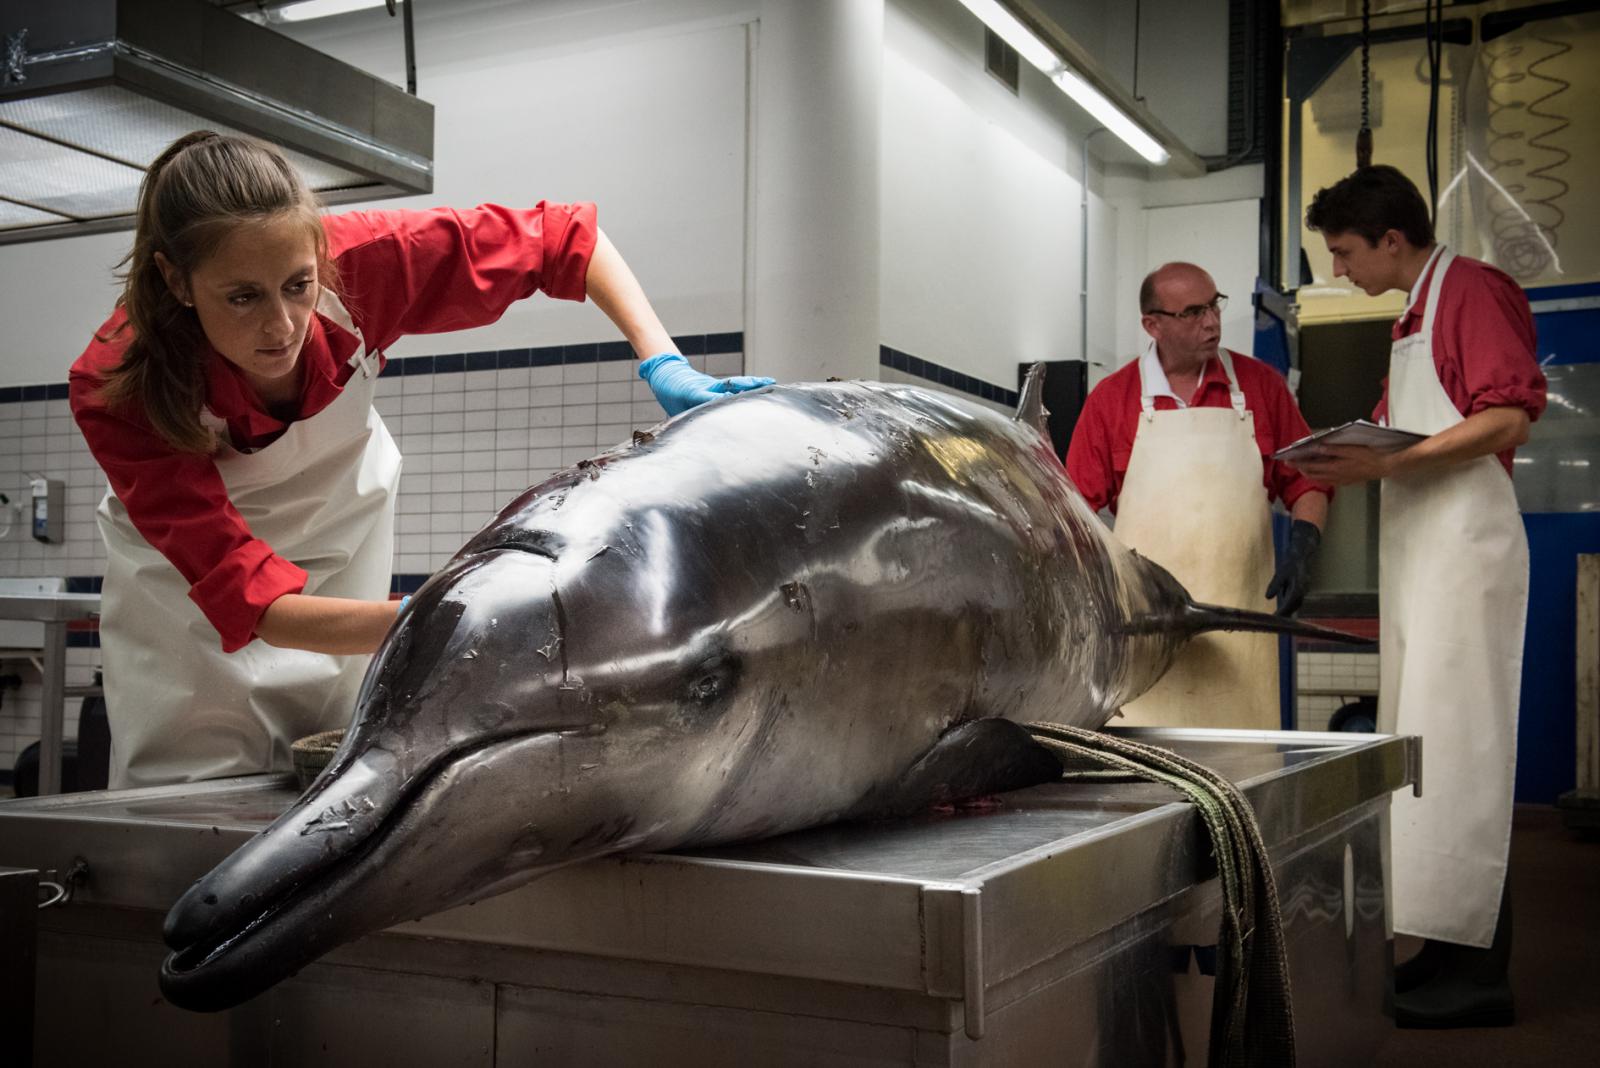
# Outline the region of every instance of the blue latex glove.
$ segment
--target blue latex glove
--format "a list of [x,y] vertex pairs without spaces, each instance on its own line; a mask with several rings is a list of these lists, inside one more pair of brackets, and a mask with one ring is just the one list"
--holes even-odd
[[765,377],[739,376],[720,380],[692,368],[683,356],[674,352],[654,356],[642,362],[638,374],[649,386],[657,401],[669,415],[676,415],[722,396],[774,384],[774,379]]

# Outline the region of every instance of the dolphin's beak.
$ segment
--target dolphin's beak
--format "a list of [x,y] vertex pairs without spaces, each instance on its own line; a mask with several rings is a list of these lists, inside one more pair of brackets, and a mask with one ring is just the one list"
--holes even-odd
[[631,822],[608,804],[593,805],[603,728],[565,680],[559,599],[554,588],[555,563],[546,555],[517,549],[498,549],[459,558],[421,589],[376,656],[362,689],[355,723],[327,769],[296,804],[197,883],[171,908],[163,933],[172,952],[162,967],[162,992],[176,1006],[205,1011],[227,1008],[262,991],[338,944],[399,922],[502,891],[540,871],[617,847],[631,836]]

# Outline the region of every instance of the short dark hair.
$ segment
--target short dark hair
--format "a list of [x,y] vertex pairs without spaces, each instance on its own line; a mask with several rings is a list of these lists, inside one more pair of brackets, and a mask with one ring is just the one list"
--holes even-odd
[[1371,165],[1359,169],[1332,185],[1316,192],[1306,213],[1307,229],[1330,233],[1356,233],[1373,246],[1388,230],[1397,230],[1414,248],[1427,248],[1435,242],[1430,209],[1415,185],[1399,169],[1386,165]]

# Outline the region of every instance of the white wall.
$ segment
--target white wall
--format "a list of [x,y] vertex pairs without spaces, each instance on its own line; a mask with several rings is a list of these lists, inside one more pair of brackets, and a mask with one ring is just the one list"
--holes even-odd
[[752,262],[746,316],[748,370],[784,380],[875,377],[880,337],[878,286],[880,127],[878,91],[883,54],[884,0],[763,0],[756,34],[753,110],[753,200],[747,246]]
[[107,318],[119,291],[112,272],[129,246],[129,235],[119,233],[0,246],[0,324],[5,324],[0,341],[0,386],[65,382],[70,365],[88,344],[96,327]]
[[[929,4],[908,2],[887,6],[883,85],[882,332],[884,344],[990,382],[1015,387],[1017,363],[1081,357],[1080,264],[1082,169],[1081,144],[1091,123],[1035,71],[1027,68],[1017,96],[983,70],[983,27],[953,0]],[[1092,265],[1114,249],[1115,212],[1091,192]],[[1107,321],[1091,315],[1091,352],[1103,356],[1111,350]],[[1099,274],[1091,267],[1090,306],[1102,299]]]
[[[746,123],[746,24],[754,16],[750,5],[732,2],[575,3],[458,2],[417,6],[418,93],[435,105],[435,189],[431,195],[386,204],[528,203],[540,199],[596,201],[601,225],[623,253],[670,331],[677,333],[739,330],[743,314]],[[399,354],[615,338],[615,332],[594,307],[537,300],[514,306],[498,324],[448,340],[411,339],[394,349]],[[302,24],[296,34],[308,44],[401,84],[404,78],[400,41],[382,10]]]

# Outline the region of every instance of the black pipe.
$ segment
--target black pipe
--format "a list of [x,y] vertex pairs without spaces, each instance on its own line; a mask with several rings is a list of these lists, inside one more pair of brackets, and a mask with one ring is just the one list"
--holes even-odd
[[417,83],[415,57],[413,20],[412,11],[414,0],[401,0],[403,15],[403,31],[404,35],[407,90],[414,97],[417,93]]

